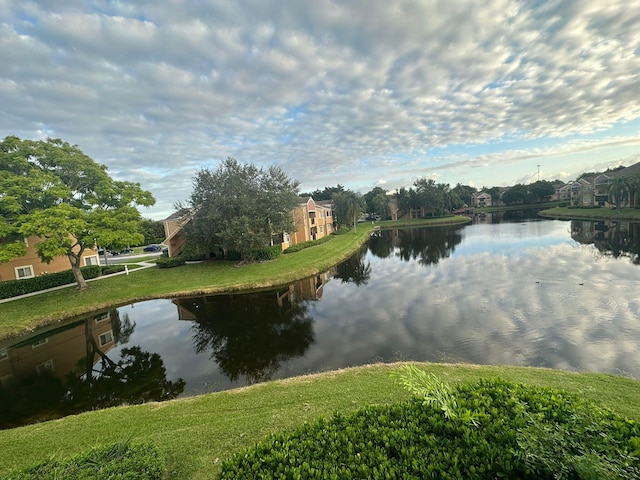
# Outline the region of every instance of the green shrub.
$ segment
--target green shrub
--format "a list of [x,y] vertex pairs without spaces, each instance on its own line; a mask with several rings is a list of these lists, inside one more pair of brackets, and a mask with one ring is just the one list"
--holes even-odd
[[422,394],[410,401],[392,405],[369,406],[349,415],[336,414],[332,419],[321,419],[288,434],[274,435],[250,449],[237,454],[222,465],[219,479],[290,478],[318,479],[333,478],[383,479],[390,478],[494,479],[499,478],[544,479],[592,478],[584,472],[591,468],[619,473],[618,478],[640,478],[640,427],[634,422],[561,391],[509,383],[499,379],[454,387],[445,392],[437,392],[443,385],[432,382]]
[[125,266],[123,265],[115,264],[113,265],[103,266],[101,270],[103,275],[108,275],[121,272],[125,270]]
[[255,261],[266,261],[276,259],[282,253],[282,249],[281,245],[277,244],[272,246],[261,249],[255,250],[251,252],[251,259]]
[[161,257],[156,260],[156,264],[158,268],[170,268],[180,266],[185,264],[185,257],[178,256],[176,257]]
[[87,451],[72,457],[60,460],[53,458],[47,461],[17,471],[11,472],[2,477],[3,480],[56,480],[60,479],[73,480],[161,480],[164,470],[164,459],[157,447],[149,443],[133,443],[125,441],[104,446],[94,447]]
[[[18,280],[11,280],[0,282],[0,298],[7,298],[39,291],[64,285],[77,283],[71,269],[65,271],[48,274],[40,275],[36,277]],[[101,268],[98,264],[89,266],[81,267],[81,271],[85,279],[91,279],[100,276],[101,272]]]
[[316,240],[308,241],[297,244],[290,247],[283,251],[283,253],[288,254],[297,252],[307,248],[322,244],[327,242],[333,238],[330,236],[326,236]]

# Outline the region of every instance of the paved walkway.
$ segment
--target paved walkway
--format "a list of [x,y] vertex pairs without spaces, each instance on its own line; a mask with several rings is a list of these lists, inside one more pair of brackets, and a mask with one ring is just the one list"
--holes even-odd
[[[86,280],[88,282],[96,281],[99,280],[117,275],[127,275],[132,272],[156,266],[155,263],[142,262],[136,263],[131,262],[131,263],[139,266],[134,269],[128,270],[107,275],[103,275],[95,278]],[[0,303],[5,303],[11,301],[34,296],[43,293],[58,290],[75,286],[76,282],[73,283],[59,286],[22,295],[4,299],[0,299]],[[122,264],[125,262],[114,262],[110,264]],[[124,257],[123,260],[127,260]]]

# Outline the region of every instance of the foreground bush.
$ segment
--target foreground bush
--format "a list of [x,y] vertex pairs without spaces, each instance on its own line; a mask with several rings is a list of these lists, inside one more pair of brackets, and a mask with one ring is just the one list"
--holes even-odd
[[564,392],[510,383],[500,380],[491,380],[452,389],[437,383],[413,389],[417,397],[402,404],[366,407],[348,416],[337,414],[332,419],[321,419],[290,434],[272,436],[251,449],[236,455],[222,466],[221,479],[285,478],[322,479],[388,479],[393,478],[484,479],[507,478],[535,479],[640,478],[640,429],[637,424]]
[[24,469],[19,471],[12,472],[2,477],[2,480],[116,480],[161,480],[164,470],[164,459],[156,447],[150,443],[140,444],[135,444],[125,441],[105,446],[95,447],[78,455],[62,460],[52,459]]

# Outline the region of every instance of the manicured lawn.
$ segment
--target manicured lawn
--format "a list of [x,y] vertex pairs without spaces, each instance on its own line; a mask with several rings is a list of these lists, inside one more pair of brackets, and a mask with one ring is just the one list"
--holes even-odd
[[[131,435],[134,439],[151,440],[159,446],[168,462],[168,479],[211,479],[219,470],[220,462],[236,452],[253,444],[270,433],[290,430],[321,415],[330,416],[337,411],[346,413],[368,404],[384,404],[405,400],[410,396],[389,373],[398,368],[398,364],[370,366],[263,384],[241,389],[166,402],[116,408],[86,413],[58,420],[0,432],[0,473],[56,455],[64,457],[82,451],[91,446],[121,440]],[[464,382],[499,376],[506,380],[565,389],[612,408],[628,418],[640,421],[640,382],[627,378],[596,374],[580,374],[533,368],[460,365],[419,364],[425,369],[450,382]]]
[[630,208],[624,208],[619,210],[607,208],[578,208],[557,207],[539,212],[540,216],[559,219],[579,219],[602,220],[612,220],[640,222],[640,209]]

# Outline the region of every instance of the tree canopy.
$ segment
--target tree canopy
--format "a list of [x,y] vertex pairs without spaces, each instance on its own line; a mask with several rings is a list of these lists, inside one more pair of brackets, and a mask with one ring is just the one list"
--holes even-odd
[[269,246],[284,232],[290,232],[294,230],[292,210],[298,203],[298,182],[289,178],[283,170],[277,167],[259,168],[252,164],[242,164],[233,158],[228,157],[216,170],[205,168],[196,173],[194,180],[194,188],[187,207],[193,212],[193,218],[185,228],[188,248],[193,253],[203,253],[216,252],[220,248],[226,253],[233,251],[239,252],[243,259],[252,260],[256,251]]
[[25,253],[24,237],[35,235],[42,239],[35,247],[42,261],[49,262],[55,257],[67,255],[79,287],[83,289],[87,287],[80,269],[80,262],[85,248],[97,244],[115,247],[141,243],[144,238],[137,230],[141,217],[135,205],[151,206],[156,202],[151,193],[142,189],[139,183],[113,180],[108,174],[106,167],[97,163],[75,146],[56,138],[43,141],[22,140],[14,136],[4,138],[0,145],[0,261],[8,261]]
[[363,213],[366,208],[363,196],[358,193],[351,190],[346,190],[342,192],[334,193],[332,197],[332,204],[334,215],[339,226],[346,226],[353,225],[355,230],[358,217]]

